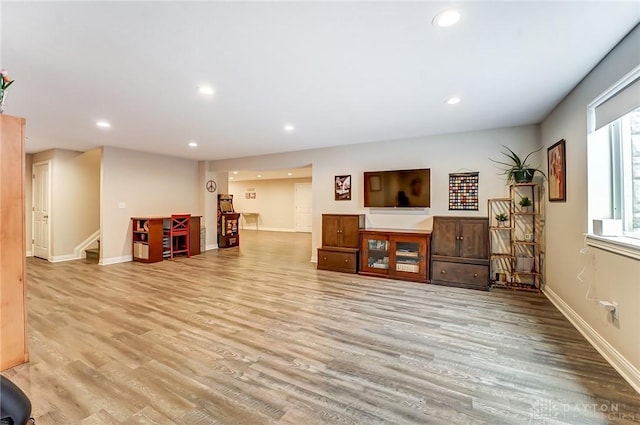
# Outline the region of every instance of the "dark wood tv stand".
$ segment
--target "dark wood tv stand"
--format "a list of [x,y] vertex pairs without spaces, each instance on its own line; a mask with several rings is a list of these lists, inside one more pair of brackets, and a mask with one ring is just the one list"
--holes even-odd
[[367,229],[360,231],[361,238],[360,261],[360,274],[365,275],[390,278],[428,283],[429,273],[429,257],[431,232],[426,230]]

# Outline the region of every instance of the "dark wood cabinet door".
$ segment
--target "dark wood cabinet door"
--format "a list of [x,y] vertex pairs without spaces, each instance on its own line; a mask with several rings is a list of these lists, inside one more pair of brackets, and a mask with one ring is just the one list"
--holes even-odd
[[396,276],[408,278],[412,280],[417,280],[426,281],[428,274],[428,237],[422,236],[391,236],[391,261],[393,268],[390,273]]
[[340,228],[338,233],[341,240],[341,246],[351,248],[358,248],[359,244],[359,232],[360,228],[359,224],[360,218],[359,216],[345,216],[341,218],[341,223]]
[[488,219],[460,219],[458,227],[459,247],[459,257],[466,258],[484,259],[488,258]]
[[323,215],[322,234],[322,246],[341,246],[339,236],[340,221],[340,217],[332,215]]
[[456,218],[434,217],[433,230],[431,242],[431,251],[432,255],[437,255],[454,257],[458,256],[458,219]]
[[360,244],[359,235],[359,230],[364,227],[364,215],[336,214],[323,214],[322,238],[322,246],[340,247],[358,249]]

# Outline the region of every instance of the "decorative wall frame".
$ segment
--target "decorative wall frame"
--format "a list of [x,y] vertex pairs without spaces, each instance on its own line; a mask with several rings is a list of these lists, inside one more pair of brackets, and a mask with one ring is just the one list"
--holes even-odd
[[335,176],[335,187],[334,191],[335,195],[335,201],[351,200],[351,175],[341,175],[339,176]]
[[566,202],[566,153],[565,138],[552,145],[547,151],[548,167],[547,173],[548,177],[548,194],[550,202]]
[[479,176],[479,172],[467,172],[463,173],[449,173],[449,210],[459,210],[478,211],[479,207],[478,194]]

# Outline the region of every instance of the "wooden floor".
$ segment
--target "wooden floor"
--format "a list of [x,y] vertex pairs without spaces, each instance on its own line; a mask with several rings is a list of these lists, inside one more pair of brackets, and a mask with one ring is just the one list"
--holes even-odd
[[484,292],[318,271],[310,261],[310,235],[243,231],[241,248],[212,250],[201,255],[153,264],[129,263],[101,266],[82,261],[54,263],[28,258],[28,307],[31,362],[3,372],[29,395],[38,424],[296,424],[640,424],[640,397],[542,295],[496,291]]

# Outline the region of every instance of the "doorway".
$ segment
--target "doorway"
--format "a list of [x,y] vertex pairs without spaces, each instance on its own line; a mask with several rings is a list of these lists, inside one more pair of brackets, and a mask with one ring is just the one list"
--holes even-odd
[[301,232],[312,233],[312,183],[295,183],[295,228],[296,232]]
[[33,196],[32,202],[33,208],[32,221],[33,219],[33,229],[32,251],[34,257],[50,260],[50,237],[51,233],[50,224],[50,201],[51,197],[50,172],[50,161],[34,163],[32,168],[33,184],[32,188]]

